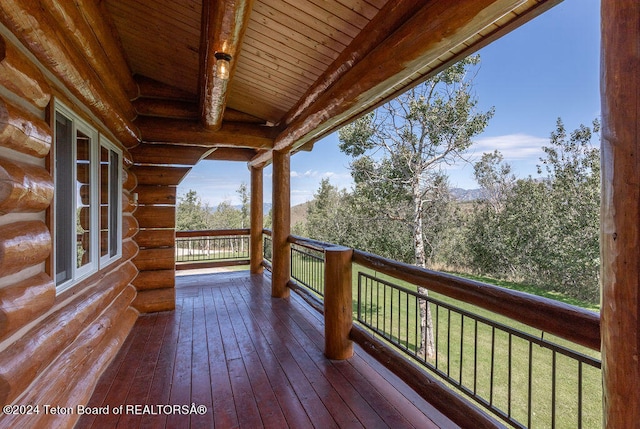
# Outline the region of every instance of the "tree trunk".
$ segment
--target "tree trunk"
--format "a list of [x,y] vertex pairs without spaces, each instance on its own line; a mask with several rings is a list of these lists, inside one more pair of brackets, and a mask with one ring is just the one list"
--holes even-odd
[[[423,204],[420,187],[419,178],[415,178],[412,188],[412,196],[414,213],[413,214],[413,239],[415,259],[415,264],[420,267],[426,268],[426,257],[423,233],[423,222],[422,218],[423,210]],[[421,330],[420,341],[420,346],[418,351],[418,355],[422,355],[429,359],[435,358],[435,352],[433,336],[433,323],[430,308],[426,300],[422,299],[419,301],[420,323]],[[428,296],[428,290],[422,287],[418,287],[418,293]]]

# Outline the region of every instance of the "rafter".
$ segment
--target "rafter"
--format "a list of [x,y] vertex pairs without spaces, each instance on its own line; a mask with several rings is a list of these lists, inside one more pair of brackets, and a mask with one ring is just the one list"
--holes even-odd
[[[200,104],[202,120],[205,126],[213,131],[221,127],[227,96],[227,87],[235,69],[236,59],[239,53],[243,35],[247,26],[252,6],[254,0],[227,0],[223,1],[209,0],[203,0],[202,29],[200,51]],[[216,52],[225,54],[230,56],[230,70],[228,79],[219,78],[216,74],[216,60],[215,56]]]

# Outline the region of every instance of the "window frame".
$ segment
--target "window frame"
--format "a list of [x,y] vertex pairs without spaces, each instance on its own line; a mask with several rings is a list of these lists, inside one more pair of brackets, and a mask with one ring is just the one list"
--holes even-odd
[[[54,194],[50,221],[53,241],[51,275],[55,282],[57,295],[66,291],[114,261],[122,257],[122,179],[123,151],[100,133],[97,129],[59,100],[55,99],[53,105],[53,134],[54,138],[52,150],[51,172],[54,180]],[[89,223],[88,235],[90,260],[78,267],[78,213],[82,205],[80,189],[82,185],[78,183],[78,132],[89,137],[89,195],[88,199]],[[111,210],[116,210],[116,222],[113,226],[110,217],[107,232],[109,247],[107,254],[103,256],[101,249],[101,193],[102,189],[101,166],[101,148],[107,149],[109,154],[108,189],[108,212],[111,217]],[[67,159],[65,166],[71,166],[70,171],[62,172],[58,171],[57,159],[58,141],[58,114],[70,122],[71,160]],[[71,253],[69,266],[64,272],[71,271],[69,275],[59,278],[57,262],[58,253],[63,251]],[[61,214],[75,213],[63,228],[59,228]],[[60,187],[69,187],[66,191],[67,197],[64,202],[60,201]],[[117,165],[113,166],[111,160],[112,151],[117,155]],[[111,242],[112,226],[116,227],[115,244]],[[65,205],[66,210],[62,212],[61,204]],[[116,192],[116,198],[112,198],[112,192]],[[58,239],[65,240],[59,245]]]
[[[108,192],[107,203],[109,221],[107,233],[108,241],[108,245],[107,254],[103,256],[100,250],[100,266],[103,267],[122,256],[122,179],[123,151],[101,134],[99,140],[99,152],[103,149],[107,149],[109,154],[108,187]],[[114,243],[111,242],[112,225],[111,210],[115,210],[116,214],[116,237]],[[116,154],[118,158],[115,168],[115,177],[111,161],[111,152]],[[100,232],[102,232],[101,217],[101,213],[99,217],[100,223]],[[113,197],[114,185],[115,185],[115,198]],[[100,187],[102,186],[102,178],[100,178]],[[101,197],[102,190],[100,188],[99,195]],[[116,183],[111,182],[113,177]],[[102,206],[101,200],[98,207]],[[116,206],[111,206],[114,201]],[[100,167],[98,167],[98,172],[100,172]],[[99,240],[103,240],[100,235]],[[100,156],[100,165],[102,161]],[[101,250],[101,241],[99,245]],[[111,246],[115,245],[115,249]],[[115,250],[114,254],[111,253]]]

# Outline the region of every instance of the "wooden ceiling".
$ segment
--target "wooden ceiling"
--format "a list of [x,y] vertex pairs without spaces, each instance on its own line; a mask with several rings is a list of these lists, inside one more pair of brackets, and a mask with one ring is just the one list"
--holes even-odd
[[[255,167],[270,162],[273,150],[293,152],[311,148],[313,143],[367,111],[416,84],[460,58],[471,53],[560,2],[556,0],[132,0],[44,0],[40,3],[14,0],[0,6],[0,19],[34,55],[130,149],[137,163],[158,162],[155,150],[167,153],[167,165],[173,160],[228,159],[247,161]],[[229,77],[221,80],[216,73],[216,53],[231,55]]]

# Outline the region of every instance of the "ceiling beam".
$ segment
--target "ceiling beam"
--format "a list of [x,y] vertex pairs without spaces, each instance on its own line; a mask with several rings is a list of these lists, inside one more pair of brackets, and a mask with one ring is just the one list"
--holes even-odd
[[337,81],[318,96],[313,103],[295,115],[295,117],[276,138],[275,149],[289,151],[321,136],[362,112],[362,106],[372,101],[427,65],[473,36],[522,4],[525,0],[460,0],[453,6],[449,0],[430,0],[408,20],[367,55],[339,77]]
[[136,124],[141,132],[143,141],[149,143],[170,143],[209,147],[230,147],[260,149],[272,149],[274,139],[274,128],[252,124],[232,122],[223,122],[219,130],[215,131],[203,127],[199,121],[170,119],[147,117],[138,117]]
[[135,164],[140,165],[194,165],[199,161],[216,149],[206,147],[162,144],[154,144],[142,143],[129,151]]
[[[203,0],[202,24],[200,54],[200,104],[202,121],[206,127],[212,130],[216,130],[221,127],[226,103],[228,82],[232,78],[244,33],[248,23],[253,0]],[[217,64],[216,53],[228,55],[230,68],[228,77],[222,78],[217,75],[216,69]]]
[[254,149],[238,148],[218,148],[213,150],[209,155],[203,158],[203,160],[235,161],[240,161],[247,162],[254,158],[258,152],[258,151]]

